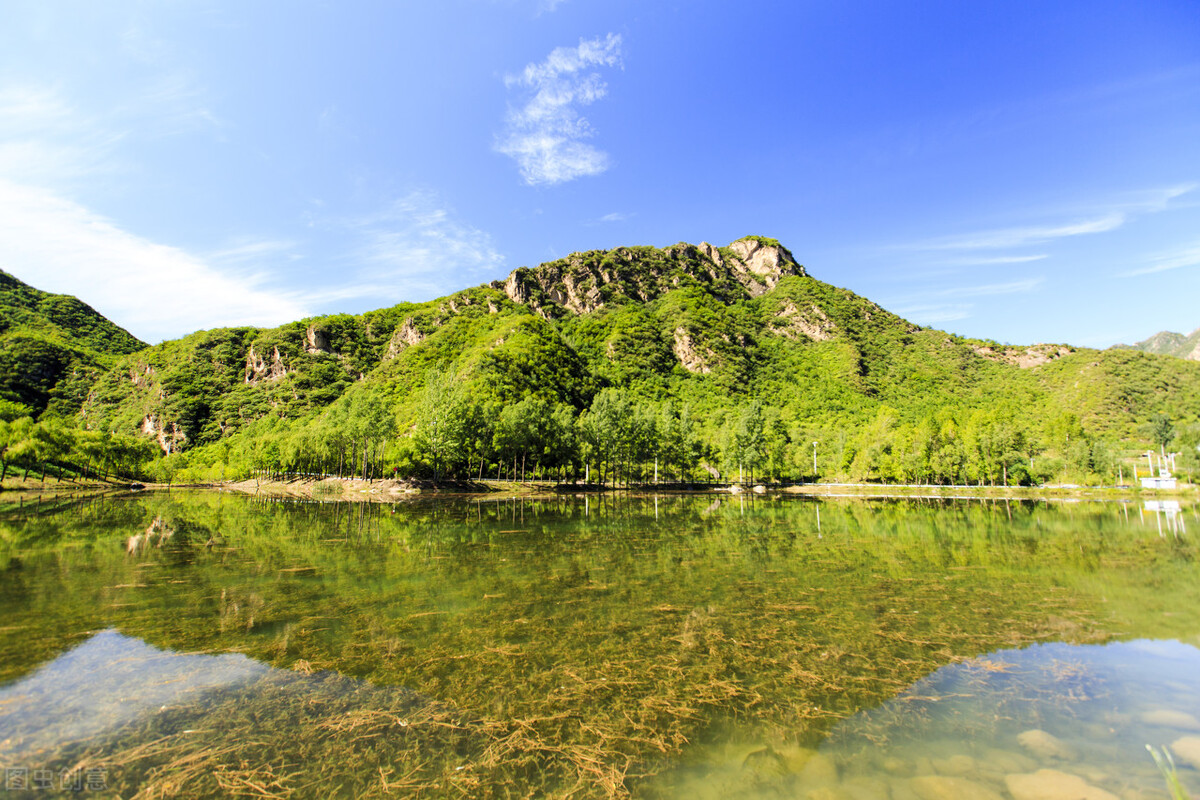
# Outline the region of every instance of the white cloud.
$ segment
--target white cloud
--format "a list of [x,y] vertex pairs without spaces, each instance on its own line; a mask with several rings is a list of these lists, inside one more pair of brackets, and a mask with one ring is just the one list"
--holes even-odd
[[[236,264],[252,261],[257,261],[265,257],[290,253],[295,247],[294,242],[278,240],[266,240],[242,239],[227,247],[207,254],[207,258],[211,260]],[[292,253],[288,260],[300,257]]]
[[[1174,200],[1195,190],[1200,184],[1186,183],[1169,186],[1124,193],[1070,221],[985,230],[966,234],[942,237],[904,245],[902,249],[922,251],[962,251],[1015,248],[1045,243],[1060,239],[1108,232],[1119,228],[1135,217],[1167,210]],[[955,263],[983,265],[1037,260],[1046,256],[1011,255],[992,258],[978,258],[960,261]]]
[[4,269],[41,290],[73,294],[140,338],[153,342],[206,328],[247,324],[271,326],[308,315],[306,308],[292,296],[262,288],[254,278],[239,278],[216,270],[204,260],[175,247],[158,244],[116,227],[111,221],[70,200],[43,189],[25,186],[0,179],[0,252],[5,253]]
[[585,222],[584,225],[592,226],[620,222],[627,220],[635,216],[631,213],[619,212],[613,212]]
[[0,177],[20,182],[61,185],[105,169],[114,147],[123,137],[118,133],[81,114],[68,103],[57,90],[42,86],[14,85],[0,89]]
[[360,243],[352,255],[359,266],[356,287],[341,293],[343,297],[384,297],[396,300],[425,299],[470,285],[474,282],[493,277],[504,265],[504,258],[497,250],[488,234],[462,221],[434,192],[414,191],[392,203],[380,212],[348,223]]
[[931,250],[992,249],[1017,247],[1040,243],[1060,238],[1112,231],[1126,222],[1126,214],[1119,212],[1112,212],[1099,217],[1055,225],[1033,226],[991,230],[933,240],[916,246],[920,249]]
[[1146,266],[1122,273],[1118,277],[1133,277],[1184,268],[1200,266],[1200,245],[1194,245],[1149,257]]
[[606,37],[580,41],[578,48],[560,47],[551,52],[545,61],[527,65],[520,75],[505,77],[506,86],[532,92],[523,105],[509,110],[504,133],[495,147],[498,151],[515,159],[527,185],[550,185],[601,173],[609,167],[610,157],[584,141],[594,135],[590,125],[577,109],[606,96],[607,87],[593,67],[621,67],[621,36],[610,33]]

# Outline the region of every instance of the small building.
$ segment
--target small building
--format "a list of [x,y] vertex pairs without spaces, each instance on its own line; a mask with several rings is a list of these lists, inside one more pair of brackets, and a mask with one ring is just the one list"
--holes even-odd
[[1142,489],[1162,489],[1173,490],[1177,488],[1176,478],[1168,474],[1164,476],[1159,476],[1145,477],[1141,478]]

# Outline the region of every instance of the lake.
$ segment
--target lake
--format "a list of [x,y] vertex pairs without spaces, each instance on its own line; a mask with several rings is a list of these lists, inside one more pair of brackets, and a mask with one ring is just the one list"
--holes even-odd
[[1174,504],[690,495],[439,499],[390,504],[265,499],[217,492],[175,491],[4,505],[0,512],[0,764],[8,797],[43,797],[67,791],[98,796],[798,798],[802,800],[939,800],[943,798],[1167,798],[1167,784],[1145,745],[1172,745],[1183,786],[1200,792],[1200,582],[1196,508]]

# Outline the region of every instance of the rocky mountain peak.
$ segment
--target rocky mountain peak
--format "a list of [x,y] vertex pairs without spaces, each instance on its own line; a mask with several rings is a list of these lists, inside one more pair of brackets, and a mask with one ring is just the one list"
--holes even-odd
[[764,294],[785,277],[806,275],[805,270],[778,241],[764,237],[750,236],[738,240],[723,249],[704,242],[698,245],[681,243],[660,249],[651,247],[622,247],[607,251],[576,252],[556,261],[544,263],[535,268],[522,267],[513,271],[505,281],[494,282],[492,287],[503,290],[512,302],[527,305],[545,316],[589,313],[622,296],[642,302],[648,302],[688,281],[702,284],[731,302],[747,295],[752,297]]

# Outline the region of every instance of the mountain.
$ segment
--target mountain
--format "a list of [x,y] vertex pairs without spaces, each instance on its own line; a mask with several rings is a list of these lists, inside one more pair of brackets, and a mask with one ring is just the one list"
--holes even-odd
[[1186,335],[1168,331],[1162,331],[1142,341],[1132,345],[1116,345],[1115,348],[1136,350],[1149,353],[1173,356],[1192,361],[1200,361],[1200,327]]
[[[1098,351],[1057,344],[1015,346],[969,339],[912,324],[863,297],[816,279],[777,240],[747,236],[724,247],[683,243],[664,248],[632,247],[576,253],[428,303],[407,303],[362,314],[313,317],[271,329],[244,327],[203,331],[123,356],[94,383],[78,412],[85,427],[153,436],[164,452],[198,451],[207,462],[297,463],[299,449],[326,466],[356,456],[349,442],[370,440],[371,432],[345,433],[377,406],[388,412],[372,426],[393,420],[401,433],[421,432],[452,398],[466,396],[484,416],[473,426],[490,431],[501,410],[526,401],[561,406],[573,415],[589,408],[606,389],[620,389],[639,402],[688,408],[707,459],[728,453],[741,410],[755,403],[766,407],[794,465],[820,441],[828,459],[848,474],[901,474],[903,458],[929,464],[931,440],[998,451],[987,458],[1029,463],[1032,452],[1071,456],[1087,466],[1111,458],[1092,445],[1096,437],[1136,438],[1154,413],[1189,422],[1200,418],[1200,365],[1127,350]],[[462,394],[431,399],[439,375],[452,377]],[[491,434],[477,449],[478,468],[503,460],[491,451]],[[397,448],[389,458],[416,465],[425,455]],[[956,461],[938,474],[969,473]]]
[[71,296],[46,293],[33,288],[0,269],[0,399],[18,404],[38,415],[48,409],[62,416],[73,415],[82,404],[97,377],[115,364],[118,358],[142,350],[146,345],[81,301]]

